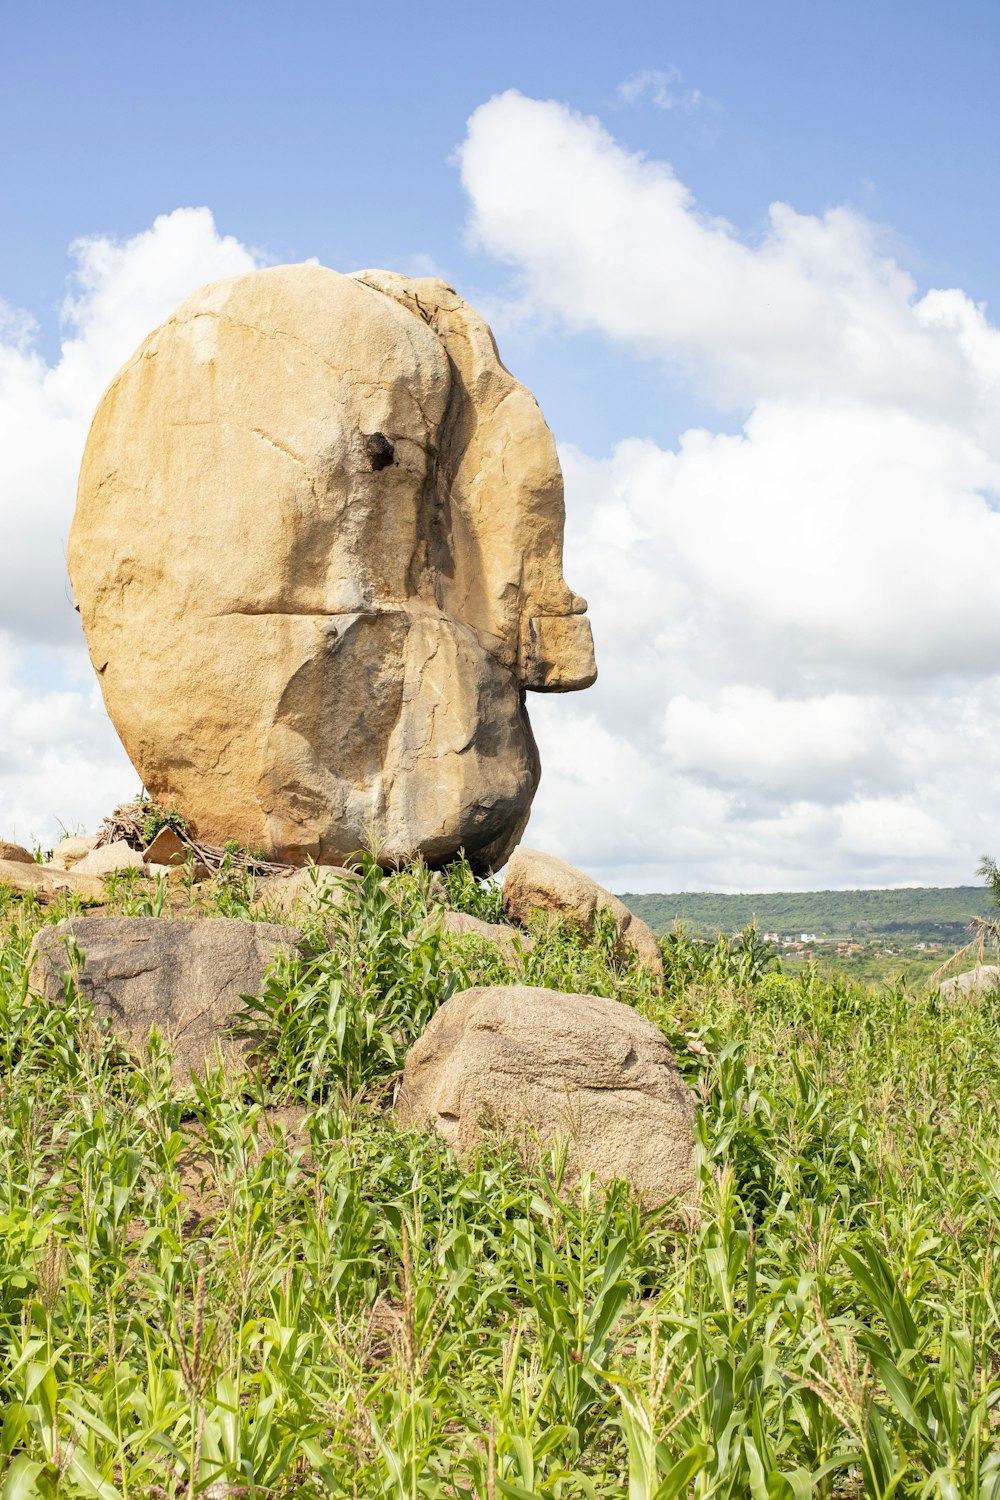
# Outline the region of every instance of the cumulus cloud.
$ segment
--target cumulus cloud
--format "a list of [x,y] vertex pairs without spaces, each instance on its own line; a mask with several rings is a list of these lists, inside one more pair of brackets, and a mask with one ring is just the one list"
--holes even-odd
[[588,699],[547,705],[536,715],[547,775],[529,836],[594,866],[616,885],[750,887],[970,879],[982,848],[992,848],[1000,791],[994,748],[1000,734],[1000,515],[1000,331],[960,289],[923,290],[892,255],[887,235],[850,207],[804,216],[785,203],[770,205],[765,232],[752,241],[698,203],[668,165],[623,150],[600,123],[560,105],[506,93],[475,111],[459,154],[474,240],[514,269],[517,312],[600,333],[661,366],[663,381],[684,379],[720,410],[719,429],[680,432],[670,447],[625,436],[608,458],[564,449],[569,514],[566,576],[591,599],[601,680]]
[[36,328],[28,315],[0,306],[0,500],[3,530],[0,575],[0,830],[45,840],[58,830],[58,819],[91,827],[116,797],[136,791],[135,777],[105,717],[69,597],[64,558],[79,465],[89,423],[105,385],[146,334],[199,284],[254,268],[254,256],[234,238],[218,234],[208,209],[181,209],[156,219],[151,228],[121,243],[105,236],[80,239],[70,248],[73,267],[63,314],[64,335],[57,362],[48,365],[35,345]]

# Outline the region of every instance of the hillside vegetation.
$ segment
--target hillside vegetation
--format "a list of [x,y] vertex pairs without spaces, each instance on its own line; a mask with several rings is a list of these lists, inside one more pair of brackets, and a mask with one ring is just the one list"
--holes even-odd
[[[0,1490],[3,1500],[367,1496],[407,1500],[727,1497],[731,1500],[1000,1496],[995,1410],[1000,1396],[1000,1260],[995,1245],[1000,1183],[995,1097],[1000,1015],[969,1000],[778,974],[756,945],[665,940],[666,987],[615,957],[615,934],[602,922],[592,943],[553,923],[538,926],[525,982],[621,998],[664,1028],[698,1103],[699,1205],[644,1214],[623,1183],[604,1193],[566,1186],[566,1145],[527,1163],[498,1135],[462,1171],[439,1138],[393,1125],[392,1089],[409,1044],[450,989],[516,977],[494,947],[474,938],[448,941],[424,921],[429,895],[425,871],[402,872],[384,886],[371,866],[340,909],[318,907],[306,921],[316,957],[277,966],[253,1009],[267,1068],[239,1082],[216,1075],[175,1097],[163,1045],[131,1058],[94,1028],[68,977],[64,1007],[32,1000],[25,968],[34,931],[63,912],[0,894]],[[124,878],[111,880],[113,909],[171,920],[258,915],[252,880],[229,873],[174,898]],[[449,880],[453,900],[493,915],[496,895],[464,871]]]
[[689,893],[647,894],[624,893],[620,898],[658,933],[668,932],[677,923],[683,923],[693,934],[738,933],[754,921],[759,929],[792,936],[805,932],[848,939],[882,934],[958,943],[972,918],[988,914],[992,904],[989,890],[979,885],[950,888],[917,888],[746,894]]

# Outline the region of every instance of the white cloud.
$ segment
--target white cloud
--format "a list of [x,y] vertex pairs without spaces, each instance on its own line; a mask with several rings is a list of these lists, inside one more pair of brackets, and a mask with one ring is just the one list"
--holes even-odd
[[77,473],[90,420],[105,385],[146,335],[189,293],[205,282],[253,269],[255,258],[233,238],[218,235],[208,209],[181,209],[156,219],[151,228],[121,243],[103,236],[79,240],[70,248],[75,265],[64,310],[65,335],[57,362],[50,367],[37,351],[30,317],[0,306],[0,636],[0,835],[50,839],[62,821],[92,827],[118,796],[133,793],[136,780],[105,716],[69,597],[63,556],[74,503]]
[[208,209],[180,209],[156,219],[151,228],[122,243],[102,236],[78,240],[70,249],[76,266],[64,308],[65,335],[57,362],[49,367],[35,348],[24,315],[13,314],[6,326],[0,322],[0,498],[5,544],[0,551],[0,628],[48,642],[78,639],[78,629],[66,596],[64,550],[72,513],[78,468],[89,424],[104,388],[135,347],[184,297],[206,281],[253,269],[253,256],[232,237],[219,237]]
[[835,208],[817,218],[775,203],[762,238],[753,244],[701,207],[668,166],[622,150],[596,120],[509,92],[475,112],[459,156],[476,241],[515,269],[519,315],[561,319],[569,330],[596,330],[691,382],[719,408],[739,411],[740,431],[688,430],[669,448],[627,436],[605,460],[564,449],[568,499],[567,578],[591,600],[601,679],[589,697],[536,710],[546,774],[529,835],[593,867],[616,885],[754,887],[971,879],[981,849],[994,847],[1000,800],[1000,589],[1000,332],[959,289],[923,291],[887,251],[887,236],[853,209]]
[[664,69],[644,68],[631,74],[618,84],[617,95],[622,104],[633,105],[647,99],[657,108],[667,111],[674,110],[689,111],[697,108],[705,102],[702,93],[696,89],[681,89],[682,77],[680,70],[673,64]]

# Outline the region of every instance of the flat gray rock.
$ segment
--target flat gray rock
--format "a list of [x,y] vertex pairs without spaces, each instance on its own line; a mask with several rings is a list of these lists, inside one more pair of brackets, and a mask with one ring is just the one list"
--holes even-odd
[[141,917],[81,918],[67,919],[38,932],[32,949],[29,985],[34,992],[58,1003],[64,999],[63,974],[73,968],[72,942],[85,957],[77,980],[81,994],[93,1004],[95,1018],[106,1023],[117,1038],[141,1049],[155,1024],[164,1035],[172,1050],[175,1084],[185,1086],[192,1072],[201,1073],[220,1053],[227,1069],[240,1066],[248,1044],[233,1035],[227,1017],[241,1009],[240,995],[257,993],[278,950],[302,951],[302,935],[294,928],[234,919],[191,921]]

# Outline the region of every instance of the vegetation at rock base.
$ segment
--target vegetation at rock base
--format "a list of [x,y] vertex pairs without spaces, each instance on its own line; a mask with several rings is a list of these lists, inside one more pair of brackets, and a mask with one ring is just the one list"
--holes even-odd
[[[995,1108],[1000,1019],[993,1004],[779,972],[752,939],[704,948],[679,935],[665,941],[666,993],[614,955],[614,931],[603,921],[590,943],[556,924],[539,925],[522,976],[530,983],[617,996],[661,1024],[697,1097],[701,1201],[698,1211],[642,1214],[623,1184],[604,1194],[565,1187],[565,1155],[555,1150],[527,1169],[506,1140],[492,1139],[465,1172],[437,1139],[392,1125],[392,1085],[409,1042],[449,989],[515,977],[497,949],[474,938],[446,939],[423,920],[432,888],[425,870],[400,871],[385,886],[369,867],[339,907],[319,899],[309,923],[315,959],[275,970],[252,1011],[269,1063],[241,1086],[215,1075],[175,1098],[162,1044],[136,1063],[93,1028],[69,981],[65,1009],[31,1001],[25,965],[34,930],[66,911],[0,896],[0,1497],[26,1497],[298,1496],[484,1497],[750,1498],[1000,1496],[996,1409],[1000,1396],[1000,1157]],[[182,920],[191,913],[258,916],[253,878],[232,867],[211,885],[155,889],[130,877],[110,882],[114,909]],[[453,899],[491,901],[459,870],[446,881]]]

